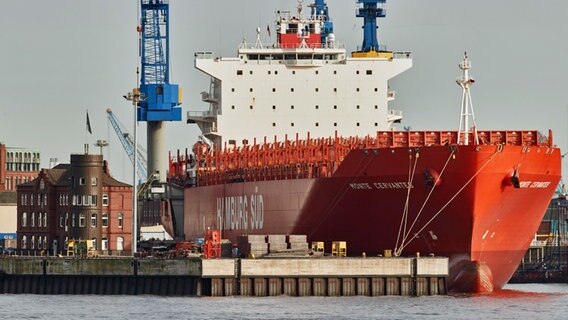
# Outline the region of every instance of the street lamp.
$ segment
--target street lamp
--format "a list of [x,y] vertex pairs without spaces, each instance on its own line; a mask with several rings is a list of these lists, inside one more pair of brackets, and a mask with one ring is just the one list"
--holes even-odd
[[138,102],[145,100],[144,95],[140,93],[140,88],[133,88],[132,91],[123,96],[126,100],[131,101],[134,107],[134,150],[133,173],[133,197],[132,228],[132,255],[135,256],[137,249],[138,232],[137,215],[137,207],[138,203],[137,190],[137,152],[138,154],[137,145],[137,129],[138,121],[137,112]]

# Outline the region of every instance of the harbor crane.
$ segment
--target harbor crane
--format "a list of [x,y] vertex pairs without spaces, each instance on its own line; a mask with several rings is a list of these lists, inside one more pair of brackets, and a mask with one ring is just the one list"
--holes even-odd
[[169,33],[169,0],[141,0],[140,23],[137,28],[140,42],[141,74],[139,88],[140,98],[137,105],[137,121],[147,122],[147,129],[148,171],[152,176],[156,175],[160,181],[165,182],[168,167],[167,154],[165,147],[165,121],[181,121],[181,90],[177,84],[170,83]]
[[[132,138],[130,134],[126,131],[124,126],[113,113],[111,108],[106,108],[107,116],[109,121],[117,135],[123,147],[132,163],[134,163],[134,143]],[[137,150],[137,155],[136,159],[137,163],[137,175],[139,180],[144,181],[148,178],[147,169],[146,150],[140,145],[138,145]]]

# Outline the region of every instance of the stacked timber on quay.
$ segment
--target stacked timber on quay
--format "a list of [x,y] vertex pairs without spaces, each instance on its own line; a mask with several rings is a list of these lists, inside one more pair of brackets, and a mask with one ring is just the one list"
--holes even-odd
[[446,279],[448,275],[448,259],[443,257],[377,258],[336,258],[332,257],[306,258],[226,259],[202,259],[198,258],[178,259],[95,258],[89,259],[74,259],[50,257],[32,258],[15,257],[0,259],[0,293],[25,294],[123,294],[127,295],[148,294],[168,296],[276,296],[280,295],[297,296],[346,296],[357,295],[374,296],[393,295],[414,296],[446,294]]

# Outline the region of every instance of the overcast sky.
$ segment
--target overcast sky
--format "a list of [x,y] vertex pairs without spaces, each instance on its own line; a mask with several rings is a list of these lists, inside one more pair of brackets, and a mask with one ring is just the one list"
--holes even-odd
[[[413,52],[414,67],[391,81],[391,89],[397,90],[397,99],[389,107],[405,112],[402,126],[409,126],[414,130],[456,130],[459,124],[461,91],[454,80],[461,73],[457,66],[466,50],[472,62],[471,76],[476,80],[472,95],[478,129],[553,129],[555,142],[566,152],[568,148],[568,97],[567,93],[568,54],[568,0],[529,1],[525,0],[387,0],[387,18],[379,19],[379,41],[390,49]],[[122,123],[132,130],[133,122],[132,105],[121,97],[137,85],[135,71],[138,64],[136,21],[138,0],[0,0],[0,141],[8,146],[40,149],[43,168],[48,166],[50,158],[58,158],[60,162],[69,162],[70,153],[81,153],[85,142],[90,144],[91,154],[99,151],[93,144],[100,138],[112,143],[104,155],[111,161],[111,170],[119,180],[131,181],[131,165],[106,117],[106,108],[111,106]],[[168,123],[168,150],[190,148],[199,132],[196,127],[185,124],[185,113],[208,108],[200,99],[200,92],[208,89],[209,78],[193,68],[195,51],[213,51],[216,56],[235,56],[237,47],[243,38],[254,42],[256,27],[273,23],[275,9],[294,10],[297,2],[293,0],[171,0],[171,57],[172,79],[184,89],[183,122]],[[351,52],[362,43],[362,19],[355,18],[356,0],[327,0],[335,31],[337,42],[345,43]],[[85,135],[85,112],[88,108],[93,134]],[[145,124],[140,124],[139,140],[145,144]],[[265,32],[263,36],[266,43],[274,42]]]

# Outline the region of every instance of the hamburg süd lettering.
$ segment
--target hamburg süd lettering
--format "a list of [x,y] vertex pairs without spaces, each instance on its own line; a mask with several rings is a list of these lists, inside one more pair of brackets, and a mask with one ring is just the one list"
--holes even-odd
[[253,194],[249,195],[218,197],[216,200],[217,225],[223,230],[259,230],[263,228],[264,216],[264,202],[262,194]]

